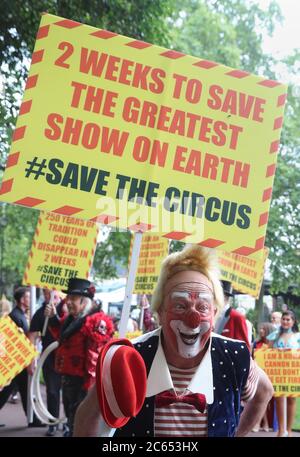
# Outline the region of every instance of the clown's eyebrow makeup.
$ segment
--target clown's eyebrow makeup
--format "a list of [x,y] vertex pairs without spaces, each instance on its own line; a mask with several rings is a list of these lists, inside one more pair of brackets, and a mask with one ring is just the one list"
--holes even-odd
[[[185,281],[177,284],[173,286],[170,290],[166,291],[165,296],[172,292],[171,291],[175,292],[177,288],[178,292],[184,292],[183,289],[185,289],[187,293],[192,292],[204,292],[210,291],[214,298],[214,291],[205,283],[198,282],[194,281],[188,282]],[[199,290],[194,290],[197,289]]]
[[[185,291],[171,291],[170,294],[171,298],[179,298],[190,299],[191,297],[189,292]],[[196,294],[199,296],[196,298],[211,298],[211,294],[207,292],[205,292],[197,291]],[[195,292],[194,293],[193,295],[195,295]]]

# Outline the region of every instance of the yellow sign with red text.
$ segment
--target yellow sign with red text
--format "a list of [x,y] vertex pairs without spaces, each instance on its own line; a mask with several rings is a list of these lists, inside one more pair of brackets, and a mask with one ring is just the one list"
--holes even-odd
[[221,279],[226,280],[231,282],[234,289],[243,293],[248,294],[256,298],[260,297],[259,296],[264,273],[265,263],[268,253],[268,248],[264,248],[264,253],[262,259],[255,259],[228,252],[217,250],[218,260],[221,275]]
[[254,351],[254,357],[258,365],[265,371],[273,385],[275,397],[287,396],[292,397],[300,397],[300,350],[266,349],[262,348]]
[[61,290],[67,289],[69,279],[73,277],[88,278],[92,264],[97,242],[98,229],[96,224],[93,222],[52,213],[41,213],[38,222],[23,280],[23,284],[28,285],[34,285],[38,287]]
[[184,54],[46,13],[41,20],[24,95],[0,192],[2,200],[55,213],[92,220],[135,231],[149,231],[167,238],[235,252],[241,255],[262,256],[283,118],[287,87],[281,83],[213,62]]
[[19,329],[9,316],[0,318],[0,388],[1,388],[10,383],[12,379],[31,363],[38,353],[30,341],[25,335],[20,328]]
[[[143,235],[138,262],[137,272],[136,273],[133,293],[138,294],[152,294],[157,283],[162,261],[168,254],[169,242],[166,238],[162,238],[156,235]],[[132,249],[134,234],[131,239],[131,246],[129,258],[129,265],[131,261],[131,249]]]

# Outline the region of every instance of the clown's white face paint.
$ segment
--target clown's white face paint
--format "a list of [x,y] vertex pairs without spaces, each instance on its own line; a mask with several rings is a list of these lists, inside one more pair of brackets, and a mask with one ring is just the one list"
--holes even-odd
[[181,357],[186,358],[192,358],[198,355],[202,348],[201,341],[202,337],[205,333],[209,331],[210,327],[209,322],[204,322],[200,324],[197,328],[193,329],[190,328],[185,325],[182,320],[170,320],[170,326],[176,336],[177,342],[178,352]]
[[165,295],[163,306],[159,311],[160,320],[163,332],[163,346],[167,361],[171,364],[178,367],[186,368],[194,366],[200,361],[204,354],[204,349],[212,331],[215,312],[213,287],[208,278],[199,272],[191,271],[183,271],[175,275],[166,283],[165,290]]

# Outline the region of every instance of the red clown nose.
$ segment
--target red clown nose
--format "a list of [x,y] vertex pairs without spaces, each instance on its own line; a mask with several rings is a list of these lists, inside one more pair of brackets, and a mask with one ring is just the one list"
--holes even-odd
[[200,313],[195,310],[191,310],[186,317],[185,321],[185,325],[186,325],[191,328],[195,328],[199,326],[201,320]]

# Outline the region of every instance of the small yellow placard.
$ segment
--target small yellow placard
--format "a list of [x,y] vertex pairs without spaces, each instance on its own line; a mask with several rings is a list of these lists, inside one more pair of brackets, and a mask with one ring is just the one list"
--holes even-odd
[[[138,294],[152,294],[157,282],[161,267],[162,260],[168,255],[169,243],[168,239],[155,235],[143,235],[138,262],[138,266],[136,274],[133,293]],[[131,246],[129,258],[129,265],[131,261],[131,252],[134,234],[131,240]]]
[[73,277],[88,278],[90,271],[97,243],[98,228],[96,223],[75,218],[52,213],[41,213],[38,222],[23,280],[23,284],[52,289],[63,290],[67,288],[69,279]]
[[0,318],[0,388],[1,388],[10,383],[12,379],[31,363],[31,362],[38,354],[34,346],[21,330],[16,325],[8,315],[4,317]]
[[0,192],[4,201],[65,215],[89,219],[131,230],[151,231],[167,238],[232,251],[241,255],[262,256],[277,159],[287,87],[281,83],[212,62],[48,14],[42,16],[25,91]]
[[296,397],[300,397],[300,350],[266,349],[262,348],[254,351],[254,356],[257,363],[266,373],[269,377],[274,389],[274,396],[279,397],[283,396]]
[[221,275],[221,279],[226,280],[231,282],[234,289],[243,293],[248,294],[258,299],[260,293],[264,272],[265,262],[268,255],[268,248],[264,248],[263,253],[263,259],[255,259],[228,252],[217,250],[218,260]]

